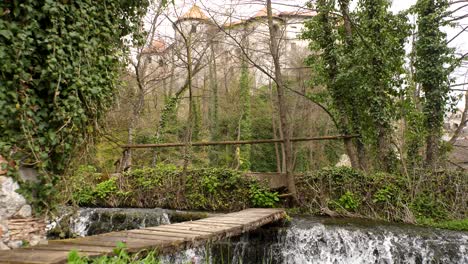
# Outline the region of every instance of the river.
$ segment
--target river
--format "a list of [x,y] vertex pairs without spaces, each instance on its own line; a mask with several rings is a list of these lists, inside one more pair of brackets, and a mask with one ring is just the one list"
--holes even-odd
[[[468,263],[468,232],[453,231],[402,224],[396,224],[358,219],[335,219],[323,217],[299,216],[293,216],[291,222],[287,226],[273,225],[266,226],[255,231],[227,240],[220,241],[198,248],[185,250],[172,255],[162,256],[162,263],[186,264],[191,263],[213,263],[234,264],[267,263],[271,264],[282,263],[288,264],[325,263],[455,263]],[[173,215],[181,216],[179,211],[176,215],[174,211],[158,209],[120,209],[84,208],[79,210],[78,214],[70,220],[72,232],[82,236],[118,230],[144,227],[170,223],[175,220]]]

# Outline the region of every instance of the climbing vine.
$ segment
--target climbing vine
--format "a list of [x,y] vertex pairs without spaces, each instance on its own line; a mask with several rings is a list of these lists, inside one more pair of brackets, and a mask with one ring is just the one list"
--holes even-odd
[[[349,12],[347,7],[349,1],[321,0],[316,2],[318,14],[306,24],[306,30],[302,37],[311,41],[310,49],[314,51],[307,61],[309,65],[313,66],[318,75],[317,80],[326,85],[332,101],[333,112],[339,117],[340,129],[345,132],[349,131],[360,134],[367,148],[376,154],[375,167],[385,170],[389,170],[391,166],[391,144],[392,124],[396,119],[395,98],[399,95],[397,87],[401,86],[405,53],[404,46],[405,40],[409,33],[409,28],[405,15],[394,15],[390,10],[390,0],[360,0],[354,12]],[[342,14],[339,18],[334,14],[336,1],[342,9]]]
[[448,47],[445,33],[440,28],[446,24],[444,21],[444,15],[449,5],[448,0],[419,0],[415,7],[415,11],[418,16],[417,24],[418,34],[414,49],[415,57],[415,81],[421,84],[421,87],[424,92],[423,115],[424,113],[424,125],[426,132],[426,164],[431,167],[436,164],[439,154],[439,143],[442,133],[443,120],[446,106],[449,101],[450,83],[450,74],[454,69],[447,65],[454,65],[455,60],[454,55],[454,50]]
[[[35,204],[37,210],[46,209],[49,205],[57,175],[65,170],[73,152],[96,133],[99,120],[112,101],[126,48],[123,37],[139,31],[142,16],[145,14],[148,1],[102,1],[80,0],[73,1],[31,0],[8,0],[0,2],[0,97],[0,154],[10,160],[14,160],[17,166],[30,166],[37,169],[39,176],[38,183],[21,183],[27,197],[35,193]],[[137,43],[141,38],[135,33],[132,38]]]

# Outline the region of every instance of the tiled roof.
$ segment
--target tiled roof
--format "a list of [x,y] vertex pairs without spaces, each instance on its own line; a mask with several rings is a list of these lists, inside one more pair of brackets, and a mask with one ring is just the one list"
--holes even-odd
[[166,43],[164,42],[165,41],[160,39],[156,39],[152,41],[151,45],[143,50],[143,53],[158,53],[162,52],[166,50]]
[[193,5],[191,9],[188,12],[181,16],[181,19],[196,19],[207,20],[209,19],[205,14],[197,5]]
[[[266,17],[268,16],[267,13],[267,9],[266,7],[260,10],[254,15],[253,14],[252,18],[262,17]],[[278,15],[273,12],[272,16],[274,16],[274,17]]]
[[241,20],[237,21],[235,21],[226,23],[222,26],[226,27],[229,27],[243,24],[245,21]]
[[251,17],[263,17],[267,16],[267,10],[268,9],[264,8],[260,10],[254,15]]
[[298,11],[282,12],[278,15],[281,16],[304,16],[311,17],[316,15],[316,12],[311,10],[306,11],[302,10],[303,11]]

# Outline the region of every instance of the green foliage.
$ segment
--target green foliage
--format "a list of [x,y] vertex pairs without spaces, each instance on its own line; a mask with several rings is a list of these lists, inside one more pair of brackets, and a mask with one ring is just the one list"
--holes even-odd
[[415,213],[417,218],[424,217],[430,218],[438,220],[445,219],[448,214],[441,200],[435,197],[433,193],[420,193],[414,200],[411,204],[411,208]]
[[299,178],[297,182],[300,203],[303,210],[314,213],[321,210],[325,207],[346,215],[350,212],[368,217],[396,221],[414,222],[418,219],[425,218],[431,219],[436,222],[443,220],[467,218],[467,185],[462,183],[467,177],[466,172],[451,171],[437,175],[425,174],[426,182],[418,184],[418,189],[410,188],[411,186],[408,178],[399,174],[379,173],[365,174],[346,167],[333,167],[319,170],[315,172],[306,174]]
[[[273,135],[271,105],[268,87],[260,87],[256,96],[251,97],[251,126],[251,138],[256,139],[270,139],[275,137]],[[251,171],[260,172],[269,172],[277,170],[276,163],[275,144],[257,144],[251,146],[250,163],[250,167]]]
[[110,194],[114,193],[117,189],[116,182],[116,178],[111,178],[96,185],[96,187],[94,191],[94,195],[98,198],[100,199],[104,199],[108,197]]
[[71,197],[66,197],[65,199],[69,198],[75,203],[79,205],[86,204],[91,205],[95,205],[96,201],[103,200],[108,198],[110,194],[116,193],[118,191],[117,184],[117,178],[115,177],[105,178],[102,174],[98,173],[96,169],[92,166],[80,166],[65,184],[69,186],[66,187],[71,191]]
[[446,229],[464,231],[468,231],[468,218],[463,219],[459,220],[448,220],[444,221],[436,220],[429,218],[418,218],[417,220],[417,224],[425,226],[427,226]]
[[158,207],[180,209],[221,210],[234,210],[249,207],[274,207],[279,200],[277,192],[271,192],[262,184],[254,180],[245,177],[238,171],[220,168],[191,168],[186,171],[186,183],[183,187],[179,181],[183,173],[182,169],[172,165],[159,164],[156,168],[135,169],[119,177],[106,178],[104,174],[85,183],[80,180],[84,174],[77,173],[77,182],[82,182],[79,186],[71,184],[77,190],[70,190],[77,195],[72,195],[73,202],[83,206],[95,205],[104,206],[135,207],[144,207],[149,208]]
[[391,184],[386,185],[382,188],[377,190],[373,195],[373,200],[371,200],[375,203],[390,203],[394,202],[397,194],[398,190],[396,186],[390,183]]
[[[248,140],[252,139],[252,131],[251,108],[251,95],[250,97],[251,89],[251,81],[249,76],[249,72],[247,63],[244,60],[241,67],[240,79],[239,83],[240,87],[240,95],[241,117],[239,121],[240,122],[238,131],[241,140]],[[251,164],[250,160],[251,154],[251,145],[244,145],[239,148],[239,166],[241,170],[250,170]]]
[[331,201],[332,208],[340,209],[342,208],[348,211],[354,211],[358,208],[360,204],[360,200],[359,199],[356,195],[349,191],[347,191],[337,200],[335,200]]
[[94,188],[95,184],[94,183],[98,180],[100,176],[96,173],[96,169],[92,166],[87,166],[83,165],[78,168],[75,172],[74,176],[72,178],[71,187],[73,190],[73,200],[78,204],[84,204],[91,203],[95,199],[94,194]]
[[278,193],[276,192],[271,192],[266,188],[257,184],[252,184],[250,187],[250,197],[252,204],[256,207],[275,207],[276,205],[279,201]]
[[[51,190],[56,182],[56,176],[65,170],[73,152],[95,133],[97,124],[105,111],[111,105],[125,47],[123,37],[139,30],[141,18],[145,13],[149,1],[91,1],[87,0],[73,1],[29,0],[25,1],[0,1],[0,73],[0,131],[0,154],[8,159],[17,161],[17,165],[32,165],[39,170],[40,178],[39,189],[29,190],[37,195],[36,210],[46,207],[53,196]],[[133,35],[135,42],[140,39],[138,35]]]
[[[356,133],[361,135],[364,143],[380,157],[373,159],[375,167],[387,170],[391,170],[394,159],[391,154],[392,150],[389,143],[389,138],[393,130],[392,123],[396,118],[396,112],[395,99],[398,94],[396,87],[401,86],[404,60],[405,55],[404,44],[406,38],[409,34],[409,28],[406,17],[402,15],[394,15],[390,10],[390,0],[360,0],[355,11],[348,14],[342,14],[342,18],[349,18],[353,26],[352,30],[346,28],[346,21],[337,21],[335,14],[335,1],[329,0],[320,0],[316,2],[317,15],[305,24],[306,28],[303,34],[303,38],[311,41],[309,47],[313,51],[306,61],[307,64],[313,66],[318,76],[319,84],[324,84],[329,92],[331,112],[336,116],[338,128],[342,133]],[[338,1],[341,6],[344,1]]]
[[424,93],[423,114],[424,112],[424,126],[426,130],[427,151],[427,161],[429,166],[433,166],[437,161],[439,154],[439,144],[442,134],[442,128],[445,111],[450,98],[450,75],[455,67],[458,63],[454,57],[454,49],[448,47],[446,34],[441,27],[445,25],[444,19],[444,15],[449,5],[449,1],[445,0],[418,0],[414,8],[417,18],[417,27],[418,31],[416,41],[414,45],[414,53],[415,81],[419,83]]
[[103,256],[96,258],[81,257],[78,252],[79,251],[73,250],[68,254],[68,263],[71,264],[119,264],[156,264],[160,262],[155,251],[146,252],[142,252],[135,254],[128,254],[125,243],[119,242],[117,246],[114,250],[114,256]]

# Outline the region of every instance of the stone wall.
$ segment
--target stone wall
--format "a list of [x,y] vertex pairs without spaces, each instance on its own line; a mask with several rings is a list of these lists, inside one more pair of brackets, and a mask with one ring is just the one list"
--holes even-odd
[[36,245],[46,240],[45,225],[46,227],[44,219],[34,218],[31,206],[27,202],[25,198],[20,194],[16,192],[19,188],[19,184],[10,177],[6,176],[7,171],[4,167],[9,163],[0,155],[0,250],[6,250],[14,248],[18,248],[27,245]]

